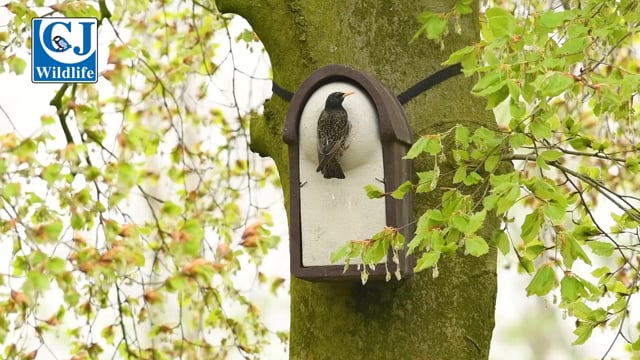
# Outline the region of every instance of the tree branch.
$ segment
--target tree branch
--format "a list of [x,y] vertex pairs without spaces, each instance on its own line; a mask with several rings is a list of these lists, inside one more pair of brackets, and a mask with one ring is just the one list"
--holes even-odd
[[68,144],[74,144],[74,141],[68,126],[66,119],[67,114],[63,108],[62,102],[62,98],[64,95],[70,84],[65,82],[60,88],[52,99],[49,104],[55,107],[58,118]]
[[[566,175],[566,173],[592,186],[596,191],[609,200],[628,215],[636,221],[640,222],[640,216],[635,212],[629,210],[638,210],[633,205],[626,200],[624,195],[621,195],[588,176],[586,176],[562,165],[556,161],[546,162],[549,166],[556,168]],[[532,154],[510,154],[505,156],[503,160],[537,161],[538,157],[536,154],[530,153]],[[622,201],[622,205],[618,200]]]

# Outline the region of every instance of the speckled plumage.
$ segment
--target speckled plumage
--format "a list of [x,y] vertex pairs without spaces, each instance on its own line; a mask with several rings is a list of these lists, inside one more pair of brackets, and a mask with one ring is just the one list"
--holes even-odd
[[339,161],[348,145],[347,141],[351,127],[351,124],[348,119],[348,115],[342,104],[345,97],[354,93],[333,92],[328,96],[323,110],[319,118],[317,127],[318,143],[318,160],[319,164],[316,171],[321,172],[325,178],[333,178],[344,179],[345,176]]

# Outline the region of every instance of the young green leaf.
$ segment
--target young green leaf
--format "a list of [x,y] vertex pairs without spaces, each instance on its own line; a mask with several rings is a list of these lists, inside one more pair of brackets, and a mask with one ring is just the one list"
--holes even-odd
[[561,151],[556,149],[550,149],[552,150],[547,150],[541,153],[540,156],[545,162],[552,162],[557,160],[563,156],[565,154]]
[[597,256],[609,257],[612,255],[615,250],[615,248],[613,244],[607,242],[595,241],[588,241],[587,244],[594,254],[599,255]]
[[565,301],[572,302],[576,300],[583,294],[586,294],[583,286],[578,279],[571,275],[565,275],[561,281],[560,285],[561,289],[561,298]]
[[400,199],[404,198],[405,195],[413,189],[413,185],[411,181],[406,181],[402,184],[395,190],[391,193],[391,196],[396,199]]
[[469,139],[470,133],[469,128],[468,128],[464,126],[457,126],[455,130],[455,140],[456,144],[464,148],[468,147],[469,143]]
[[594,327],[592,324],[585,322],[580,322],[578,326],[574,331],[573,333],[578,336],[576,340],[571,344],[575,345],[580,345],[585,343],[590,337],[592,333]]
[[434,266],[438,261],[440,257],[440,252],[436,251],[432,251],[422,254],[422,255],[420,259],[419,258],[414,269],[415,272],[419,272],[430,267]]
[[489,28],[492,32],[496,38],[507,37],[515,35],[516,27],[516,20],[512,13],[505,10],[501,8],[494,7],[487,9],[486,13],[485,13],[489,24]]
[[569,89],[574,83],[573,78],[566,74],[558,73],[554,73],[549,76],[545,78],[541,85],[539,89],[541,95],[546,96],[554,97]]
[[542,213],[540,209],[536,209],[526,216],[522,228],[521,237],[525,244],[526,244],[537,238],[538,235],[543,222],[543,218]]
[[577,258],[581,259],[587,264],[591,265],[591,261],[580,245],[573,236],[568,235],[559,237],[563,240],[561,244],[561,254],[563,257],[563,261],[568,269],[570,269]]
[[526,288],[527,296],[536,295],[543,296],[550,292],[554,288],[555,284],[555,274],[553,268],[547,265],[545,265],[540,268],[537,271],[530,283]]
[[422,153],[426,151],[426,148],[429,141],[429,137],[427,136],[422,136],[413,144],[407,153],[403,158],[404,159],[414,159]]
[[330,258],[330,260],[332,264],[337,262],[342,259],[346,258],[346,257],[351,251],[351,243],[349,242],[343,245],[335,251],[331,253]]
[[500,251],[503,255],[507,255],[509,252],[511,247],[510,246],[508,235],[507,236],[506,232],[500,229],[493,232],[491,239],[491,243],[495,245]]
[[419,178],[419,182],[418,186],[416,190],[417,193],[426,193],[431,191],[435,189],[437,185],[438,181],[438,173],[434,170],[430,170],[425,172],[418,172],[417,174]]
[[485,254],[489,252],[489,247],[487,243],[481,236],[474,235],[469,236],[465,237],[465,248],[466,252],[473,256],[477,257]]
[[453,178],[453,184],[457,184],[463,181],[467,176],[467,166],[465,165],[460,165],[456,170],[456,171]]
[[364,188],[366,192],[369,199],[372,199],[384,197],[385,193],[378,187],[374,185],[370,184],[364,186]]

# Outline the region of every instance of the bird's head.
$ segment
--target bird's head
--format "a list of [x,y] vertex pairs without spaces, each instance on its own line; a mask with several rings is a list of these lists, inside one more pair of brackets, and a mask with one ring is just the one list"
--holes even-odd
[[341,105],[345,97],[354,94],[354,93],[355,92],[352,91],[348,92],[334,92],[330,94],[327,98],[325,105],[326,108],[341,108]]

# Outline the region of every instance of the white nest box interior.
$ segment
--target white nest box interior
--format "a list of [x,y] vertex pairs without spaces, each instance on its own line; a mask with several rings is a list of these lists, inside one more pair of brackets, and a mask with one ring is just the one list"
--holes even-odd
[[[382,146],[379,133],[377,115],[374,105],[366,92],[350,83],[342,82],[333,82],[318,88],[309,98],[303,109],[299,123],[300,179],[300,201],[302,244],[302,266],[344,265],[330,263],[330,254],[350,240],[363,240],[382,230],[386,223],[385,198],[369,199],[364,189],[366,184],[375,184],[384,190],[384,184],[380,182],[384,177]],[[321,173],[315,171],[318,165],[317,142],[317,128],[318,120],[328,95],[336,91],[343,92],[354,91],[353,95],[345,97],[343,105],[347,112],[351,127],[348,139],[348,147],[339,161],[345,174],[345,179],[325,179]],[[352,263],[359,263],[353,259]]]

